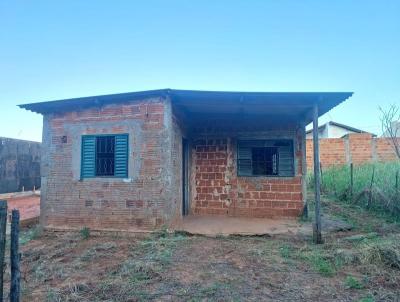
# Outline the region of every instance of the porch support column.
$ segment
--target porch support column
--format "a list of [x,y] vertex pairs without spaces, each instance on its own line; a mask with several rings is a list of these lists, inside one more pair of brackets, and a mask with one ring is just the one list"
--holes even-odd
[[314,175],[315,185],[314,183],[315,191],[315,223],[313,226],[313,239],[314,243],[318,244],[322,244],[321,224],[320,201],[320,171],[319,150],[319,146],[318,123],[318,104],[314,102],[313,111],[313,147],[314,153],[313,151],[314,159]]

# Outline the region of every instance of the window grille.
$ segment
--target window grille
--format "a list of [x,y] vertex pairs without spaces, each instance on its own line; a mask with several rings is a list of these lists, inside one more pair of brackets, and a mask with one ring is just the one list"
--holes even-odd
[[242,141],[238,141],[237,156],[237,168],[239,176],[294,176],[294,161],[293,140],[244,140]]
[[115,136],[100,136],[96,138],[96,176],[114,176],[115,151]]

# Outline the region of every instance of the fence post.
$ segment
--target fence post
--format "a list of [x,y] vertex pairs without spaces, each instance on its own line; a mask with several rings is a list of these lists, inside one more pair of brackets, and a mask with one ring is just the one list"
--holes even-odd
[[353,163],[350,163],[350,195],[352,199],[353,197],[353,192],[354,176]]
[[321,186],[321,191],[325,190],[324,189],[323,175],[322,162],[320,162],[320,168],[321,182],[320,180]]
[[11,274],[10,295],[10,302],[20,302],[20,269],[19,238],[19,211],[15,209],[12,210],[11,231],[10,257],[11,269]]
[[4,263],[5,253],[6,234],[7,220],[7,201],[5,200],[1,200],[0,203],[0,271],[0,302],[3,302],[3,276],[5,269]]
[[369,193],[369,197],[368,201],[367,208],[370,208],[372,201],[372,188],[374,180],[375,168],[375,166],[373,166],[373,168],[371,180]]
[[313,143],[314,171],[315,203],[315,223],[313,226],[313,239],[314,243],[319,244],[323,244],[322,233],[321,216],[320,195],[321,191],[320,182],[320,170],[319,172],[320,167],[319,148],[318,125],[318,104],[314,102],[313,111]]

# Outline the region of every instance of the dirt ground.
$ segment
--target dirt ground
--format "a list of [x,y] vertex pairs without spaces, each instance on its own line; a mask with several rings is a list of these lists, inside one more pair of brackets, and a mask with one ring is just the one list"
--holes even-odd
[[379,217],[361,209],[325,201],[324,206],[325,212],[340,217],[355,227],[352,231],[331,233],[325,236],[325,244],[316,246],[311,242],[311,238],[298,235],[263,237],[234,236],[213,238],[176,233],[161,232],[140,238],[111,234],[99,236],[91,235],[89,230],[64,233],[41,232],[38,227],[22,232],[21,240],[22,260],[22,301],[313,301],[400,301],[400,226],[386,217]]

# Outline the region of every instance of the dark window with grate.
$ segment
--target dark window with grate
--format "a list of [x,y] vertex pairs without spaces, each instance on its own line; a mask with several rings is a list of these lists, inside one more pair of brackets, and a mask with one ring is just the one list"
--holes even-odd
[[238,176],[294,176],[294,163],[293,140],[247,140],[238,142],[237,157]]
[[252,149],[252,175],[278,175],[278,148],[274,147],[257,147]]
[[96,176],[114,176],[115,151],[115,136],[97,136],[96,139]]
[[82,136],[82,150],[81,173],[81,178],[106,177],[128,177],[128,134],[119,134],[117,135],[101,135],[97,136],[93,135],[88,135]]

